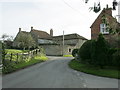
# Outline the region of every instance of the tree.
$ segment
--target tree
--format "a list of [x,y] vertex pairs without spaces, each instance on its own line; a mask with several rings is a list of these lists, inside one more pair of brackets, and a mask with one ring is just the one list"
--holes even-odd
[[7,41],[13,41],[13,36],[9,36],[7,39]]
[[36,46],[36,44],[34,40],[30,34],[28,32],[27,34],[23,33],[19,35],[16,41],[18,42],[18,47],[23,48],[24,51],[27,47],[29,49]]
[[13,36],[5,34],[4,33],[1,37],[3,41],[13,41]]
[[89,40],[85,42],[81,47],[78,52],[79,58],[80,59],[82,63],[89,63],[89,62],[91,59],[91,51],[90,53],[91,49],[90,51],[91,47],[91,41],[93,40]]
[[104,66],[109,64],[110,60],[108,60],[109,48],[110,48],[108,43],[104,38],[102,34],[100,34],[98,38],[96,39],[98,40],[89,40],[84,43],[79,50],[78,54],[80,58],[82,63],[88,64],[96,66],[99,66],[100,68],[104,68]]
[[99,36],[96,42],[96,53],[95,51],[96,55],[96,59],[97,65],[101,67],[102,69],[105,64],[106,66],[107,61],[107,55],[109,48],[109,46],[107,42],[104,38],[102,34],[99,34]]
[[3,42],[4,41],[9,37],[7,34],[3,34],[1,38],[2,38]]

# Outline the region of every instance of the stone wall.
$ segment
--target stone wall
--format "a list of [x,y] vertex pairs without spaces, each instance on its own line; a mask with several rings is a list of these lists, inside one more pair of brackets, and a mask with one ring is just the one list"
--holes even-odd
[[[62,56],[62,55],[71,55],[72,54],[72,50],[74,49],[74,46],[65,45],[63,50],[63,46],[62,45],[41,45],[42,48],[44,48],[46,55],[50,55],[50,56]],[[63,51],[64,50],[64,51]]]
[[[40,45],[41,47],[43,47],[46,53],[46,55],[52,55],[53,56],[71,55],[72,54],[73,49],[80,48],[82,45],[86,40],[82,40],[82,39],[65,40],[65,43],[68,43],[69,42],[69,44],[70,44],[71,41],[71,45],[67,45],[66,44],[64,45],[64,49],[63,49],[63,45],[61,41],[61,44],[58,45]],[[76,44],[72,45],[72,43],[76,42]],[[64,51],[63,51],[64,50]]]
[[45,51],[46,55],[52,55],[52,56],[56,55],[57,56],[62,55],[62,47],[59,45],[40,45]]

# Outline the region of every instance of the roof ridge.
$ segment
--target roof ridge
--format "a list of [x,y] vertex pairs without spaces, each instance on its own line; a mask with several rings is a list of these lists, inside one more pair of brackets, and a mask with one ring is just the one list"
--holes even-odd
[[[71,35],[75,35],[75,34],[79,35],[77,33],[74,33],[70,34],[66,34],[63,36]],[[64,35],[59,35],[57,36],[52,36],[55,37],[62,36]]]
[[31,32],[23,31],[19,31],[22,32],[30,33]]
[[[42,30],[32,29],[34,31],[40,31],[45,32],[45,31]],[[46,32],[46,33],[47,33],[48,32]]]

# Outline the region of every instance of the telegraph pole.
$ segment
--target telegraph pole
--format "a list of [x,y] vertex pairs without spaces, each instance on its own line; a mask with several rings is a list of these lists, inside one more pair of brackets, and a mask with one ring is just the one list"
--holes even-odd
[[63,46],[62,53],[64,56],[64,30],[63,33]]
[[120,24],[120,0],[118,3],[118,21]]

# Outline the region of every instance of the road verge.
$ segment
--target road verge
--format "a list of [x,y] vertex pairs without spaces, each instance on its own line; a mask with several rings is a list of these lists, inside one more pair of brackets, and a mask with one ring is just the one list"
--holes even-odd
[[113,78],[120,79],[120,74],[119,76],[120,72],[118,69],[112,69],[111,67],[103,69],[102,69],[98,67],[93,66],[80,63],[80,61],[74,60],[74,59],[69,62],[69,67],[75,70],[80,71],[85,73],[99,76]]

